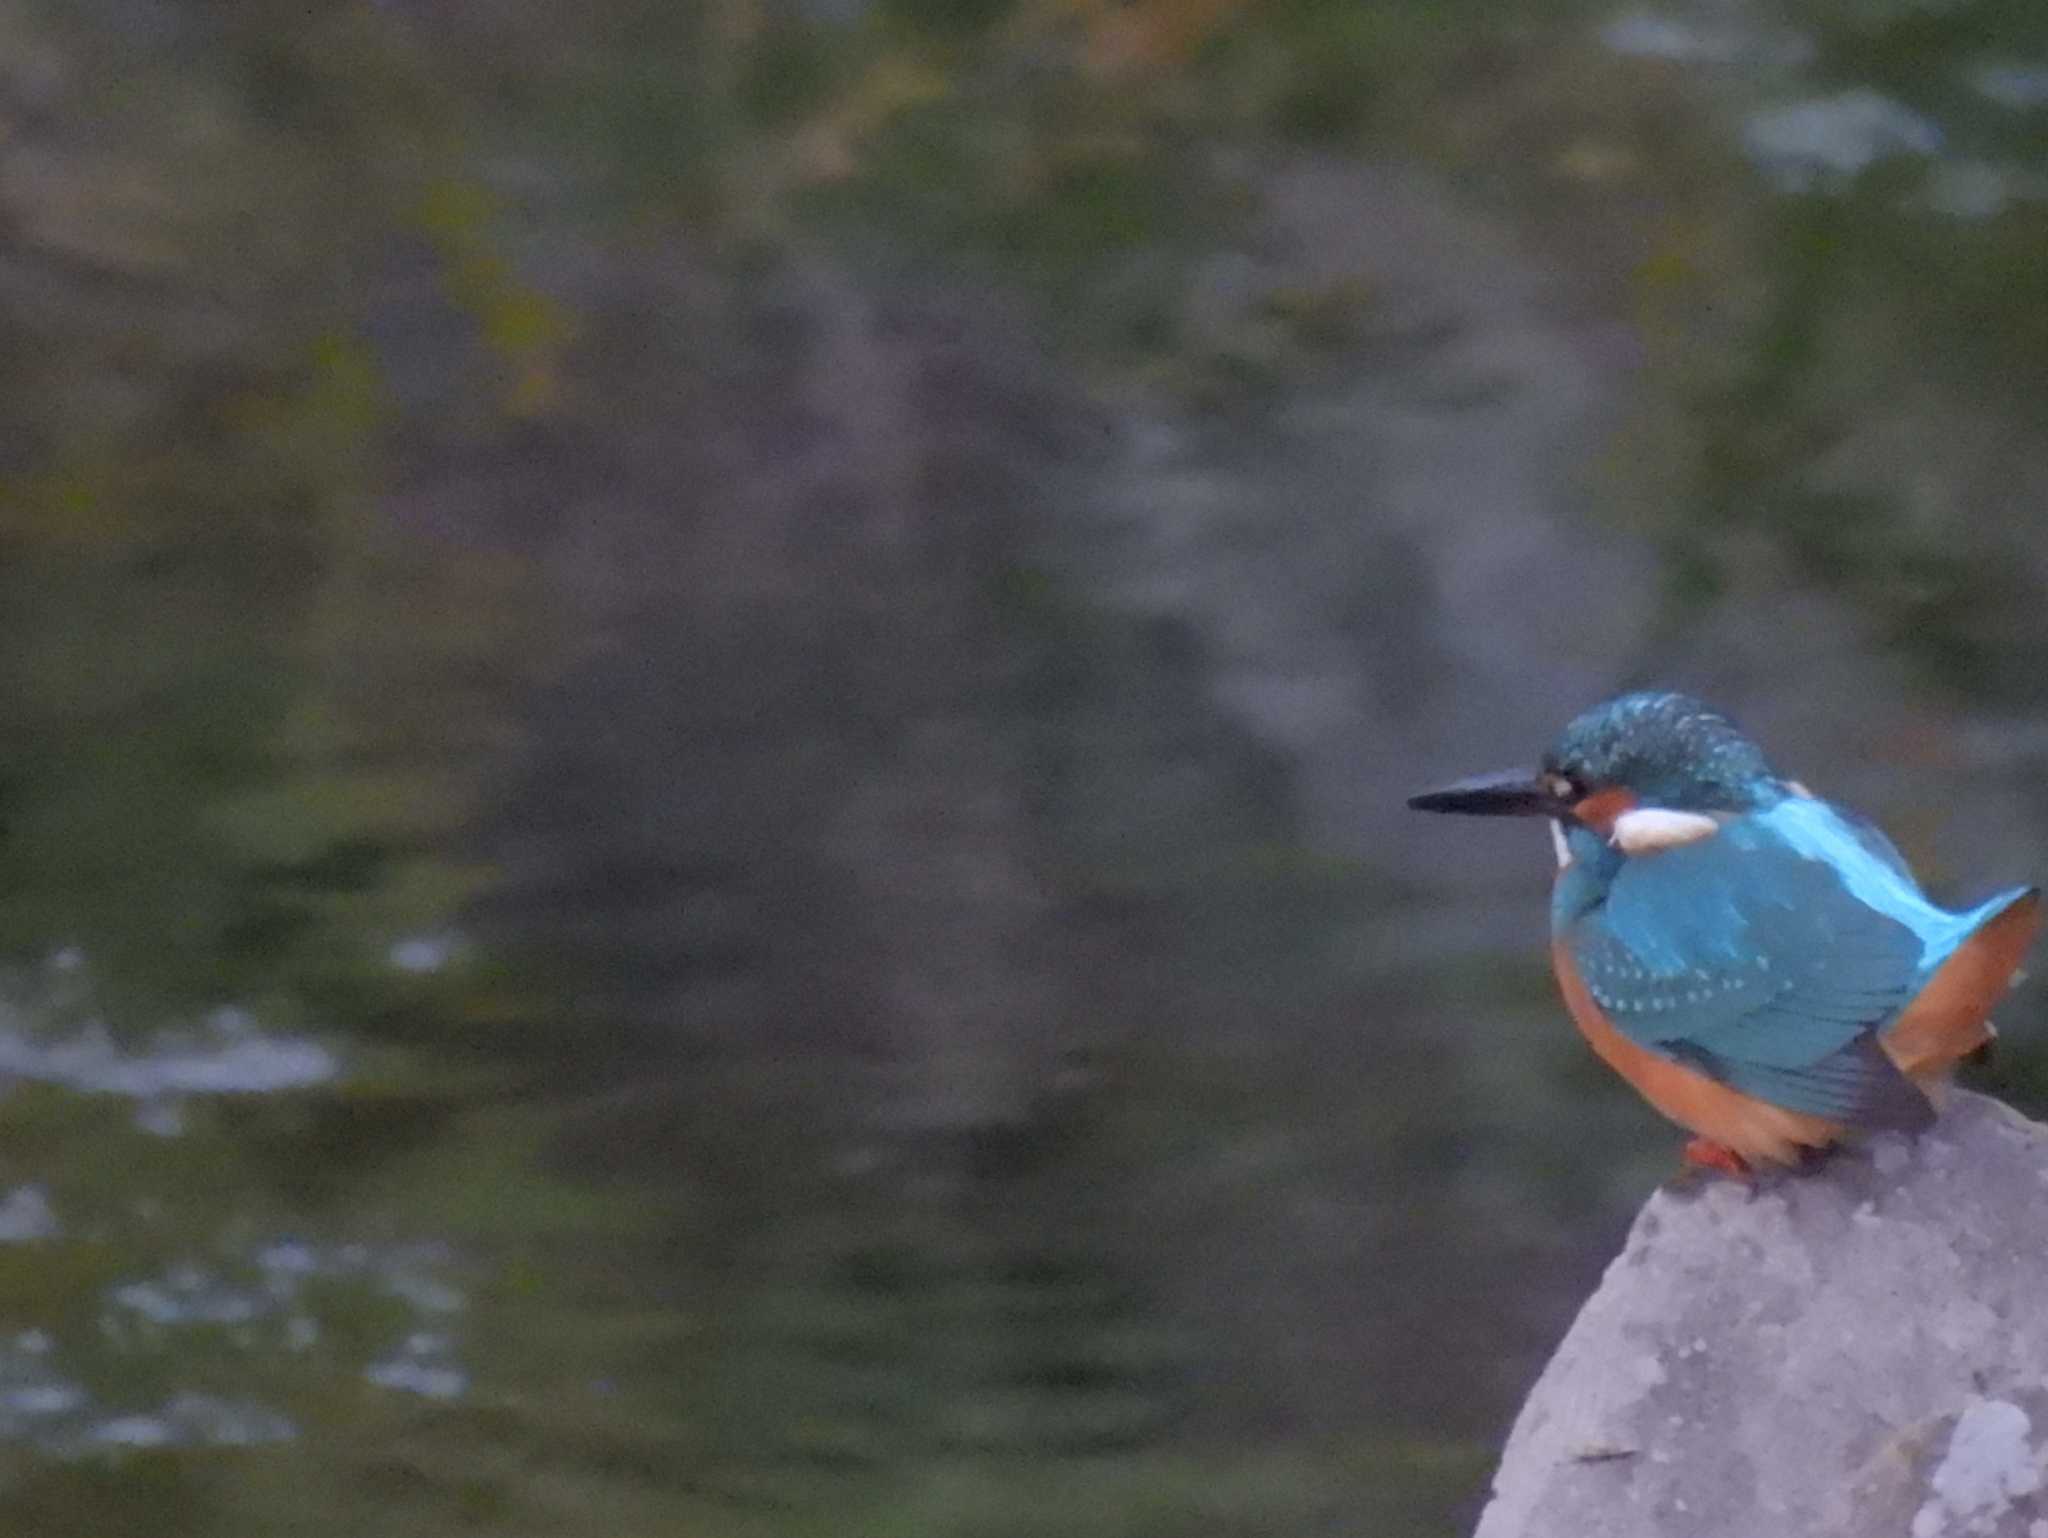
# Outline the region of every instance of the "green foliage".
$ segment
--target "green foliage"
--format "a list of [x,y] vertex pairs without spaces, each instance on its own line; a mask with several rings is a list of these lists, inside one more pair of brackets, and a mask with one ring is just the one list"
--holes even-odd
[[784,18],[765,25],[750,42],[739,65],[738,106],[750,120],[769,128],[784,128],[825,107],[840,79],[841,39],[822,28]]
[[943,37],[966,37],[993,28],[1019,8],[1020,0],[878,0],[881,14],[911,35],[927,34]]

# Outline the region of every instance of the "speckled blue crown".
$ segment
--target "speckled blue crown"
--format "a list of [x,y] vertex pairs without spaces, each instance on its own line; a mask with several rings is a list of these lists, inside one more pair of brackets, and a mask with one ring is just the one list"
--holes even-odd
[[1585,711],[1568,725],[1543,763],[1546,770],[1568,774],[1587,786],[1623,785],[1645,802],[1706,810],[1743,810],[1771,804],[1787,793],[1762,751],[1726,717],[1694,697],[1677,692],[1653,691],[1626,694]]

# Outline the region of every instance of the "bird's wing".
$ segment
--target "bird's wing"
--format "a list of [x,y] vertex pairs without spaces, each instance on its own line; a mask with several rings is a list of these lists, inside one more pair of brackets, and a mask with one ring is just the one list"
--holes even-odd
[[1923,942],[1912,929],[1854,897],[1832,865],[1789,849],[1755,818],[1738,818],[1713,838],[1623,863],[1602,902],[1573,922],[1564,936],[1585,986],[1622,1035],[1755,1097],[1791,1110],[1861,1126],[1923,1126],[1931,1112],[1927,1102],[1881,1051],[1874,1033],[1909,1001],[1917,984]]

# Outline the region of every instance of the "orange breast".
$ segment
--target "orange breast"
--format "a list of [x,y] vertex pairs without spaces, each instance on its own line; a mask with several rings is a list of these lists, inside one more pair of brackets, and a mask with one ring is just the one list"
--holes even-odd
[[1739,1092],[1625,1037],[1612,1025],[1579,978],[1568,949],[1561,942],[1553,945],[1554,968],[1573,1020],[1594,1051],[1667,1118],[1738,1153],[1749,1162],[1797,1163],[1802,1148],[1826,1147],[1841,1136],[1841,1124],[1774,1106]]

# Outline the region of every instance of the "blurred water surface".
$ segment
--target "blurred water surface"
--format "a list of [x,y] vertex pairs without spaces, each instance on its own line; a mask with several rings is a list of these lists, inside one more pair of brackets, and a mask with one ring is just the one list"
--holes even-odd
[[[0,6],[0,821],[0,1527],[31,1534],[1438,1534],[1470,1518],[1505,1419],[1674,1144],[1570,1037],[1543,975],[1544,840],[1407,817],[1408,789],[1529,756],[1590,699],[1652,678],[1695,686],[1734,709],[1800,774],[1882,819],[1940,892],[1958,898],[2043,870],[2048,444],[2048,14],[2021,0],[1788,0],[1776,5],[1173,0],[711,0],[508,11],[453,1],[299,5]],[[2039,1004],[2019,995],[1993,1085],[2048,1110]]]

